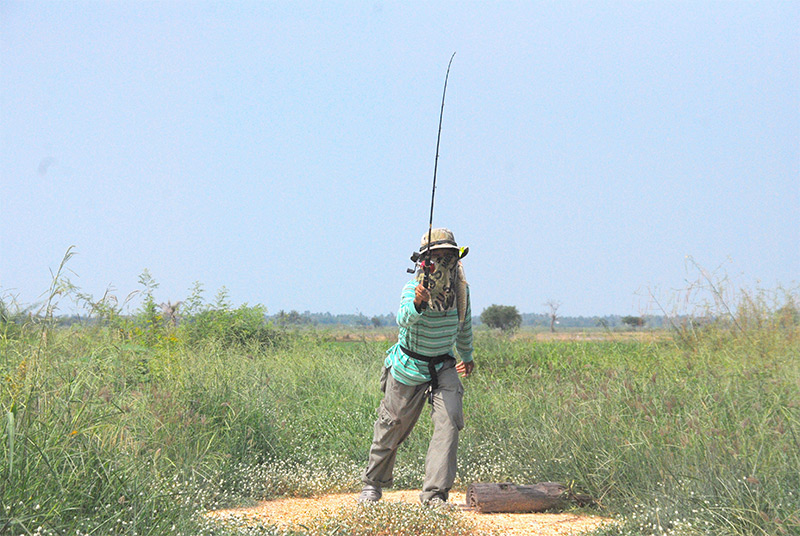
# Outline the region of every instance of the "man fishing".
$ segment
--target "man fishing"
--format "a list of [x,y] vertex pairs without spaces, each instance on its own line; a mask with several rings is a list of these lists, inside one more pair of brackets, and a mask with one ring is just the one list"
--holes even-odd
[[[460,259],[466,255],[468,248],[459,249],[452,232],[446,228],[432,229],[422,237],[419,257],[424,258],[415,278],[408,282],[403,289],[397,319],[399,330],[398,342],[387,351],[380,382],[384,397],[379,406],[367,468],[361,477],[364,485],[358,502],[377,501],[382,497],[382,489],[393,485],[393,473],[398,447],[410,434],[426,403],[430,403],[434,430],[427,453],[424,479],[420,500],[424,503],[445,503],[456,476],[456,456],[459,432],[464,426],[462,402],[464,389],[458,375],[469,376],[474,369],[470,298]],[[461,361],[456,365],[454,347]]]

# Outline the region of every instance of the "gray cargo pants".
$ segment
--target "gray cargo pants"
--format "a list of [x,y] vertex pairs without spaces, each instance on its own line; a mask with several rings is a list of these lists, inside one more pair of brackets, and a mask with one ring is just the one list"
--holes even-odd
[[[393,470],[399,445],[409,436],[427,401],[428,383],[416,386],[409,386],[396,381],[388,368],[383,368],[380,386],[385,395],[378,409],[378,417],[374,425],[374,434],[367,467],[362,476],[363,483],[384,488],[393,486]],[[459,431],[464,427],[462,400],[464,391],[453,361],[448,361],[438,375],[439,386],[433,394],[432,415],[434,430],[427,453],[424,479],[420,500],[426,502],[436,496],[447,499],[456,475],[456,455]]]

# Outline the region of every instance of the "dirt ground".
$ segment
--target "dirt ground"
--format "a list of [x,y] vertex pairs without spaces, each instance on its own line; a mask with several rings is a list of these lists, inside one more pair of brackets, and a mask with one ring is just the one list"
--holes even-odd
[[[483,514],[466,510],[462,513],[476,524],[477,528],[491,530],[501,535],[522,536],[532,535],[543,536],[557,536],[576,535],[596,528],[611,521],[602,517],[565,513],[497,514]],[[230,517],[276,525],[287,528],[296,527],[326,510],[333,512],[341,506],[355,503],[357,494],[337,494],[308,498],[295,498],[266,501],[252,508],[241,508],[211,512],[209,516],[220,518]],[[418,490],[386,491],[382,500],[414,503],[419,502]],[[458,506],[465,506],[465,493],[451,492],[449,501]]]

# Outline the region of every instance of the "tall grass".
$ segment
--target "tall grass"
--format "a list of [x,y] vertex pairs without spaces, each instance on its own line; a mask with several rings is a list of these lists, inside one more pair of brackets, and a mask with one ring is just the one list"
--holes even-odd
[[[692,534],[694,529],[707,529],[716,534],[775,534],[798,525],[800,477],[800,378],[796,348],[752,360],[747,353],[685,349],[671,345],[646,346],[639,343],[548,343],[531,350],[506,342],[503,353],[487,353],[485,369],[472,390],[486,392],[468,399],[471,425],[481,430],[481,435],[468,435],[462,453],[462,480],[570,480],[610,510],[637,515],[637,531],[650,528]],[[525,353],[538,363],[532,367]]]
[[[321,332],[286,333],[263,323],[263,310],[195,300],[196,312],[177,326],[158,321],[151,308],[142,315],[105,314],[95,322],[56,328],[52,316],[15,317],[5,306],[0,327],[0,368],[3,435],[0,446],[0,534],[280,534],[274,527],[222,527],[201,515],[209,509],[266,498],[358,490],[380,394],[377,384],[387,342],[336,342]],[[476,373],[465,382],[467,427],[460,438],[458,488],[475,481],[563,481],[597,499],[599,512],[620,517],[620,525],[602,530],[610,534],[800,534],[800,332],[791,308],[777,307],[753,297],[747,307],[730,308],[737,322],[721,320],[677,331],[675,338],[532,342],[486,332],[476,333]],[[397,487],[419,488],[431,423],[423,418],[400,452],[396,475]],[[357,509],[308,528],[308,534],[350,533],[366,523]],[[370,520],[383,526],[418,513],[377,511]],[[452,534],[468,530],[459,524]]]

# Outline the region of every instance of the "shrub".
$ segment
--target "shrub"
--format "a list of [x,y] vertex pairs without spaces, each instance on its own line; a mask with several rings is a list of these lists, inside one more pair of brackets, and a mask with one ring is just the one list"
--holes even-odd
[[621,320],[623,324],[625,324],[633,328],[641,327],[645,325],[645,318],[638,316],[624,316]]
[[219,290],[213,304],[208,304],[202,299],[203,289],[199,283],[195,283],[192,293],[183,304],[181,319],[181,329],[185,332],[188,343],[196,343],[206,340],[215,340],[225,345],[246,344],[271,345],[283,339],[283,333],[266,320],[266,308],[262,305],[251,306],[245,303],[234,309],[229,301],[227,288],[223,287]]
[[480,318],[483,323],[492,328],[497,328],[503,331],[509,331],[517,329],[521,325],[522,319],[520,314],[515,306],[506,306],[493,304],[484,310],[481,314]]

